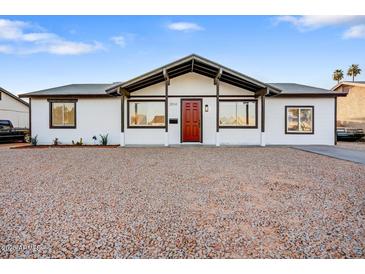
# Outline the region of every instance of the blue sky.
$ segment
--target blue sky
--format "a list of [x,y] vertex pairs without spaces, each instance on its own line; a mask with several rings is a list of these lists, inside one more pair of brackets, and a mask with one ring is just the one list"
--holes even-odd
[[331,77],[333,71],[338,67],[346,71],[351,63],[359,64],[364,70],[357,80],[365,80],[365,16],[359,16],[131,16],[0,16],[0,86],[17,94],[72,83],[105,83],[126,80],[184,56],[195,53],[237,70],[265,82],[295,82],[329,88],[335,84]]

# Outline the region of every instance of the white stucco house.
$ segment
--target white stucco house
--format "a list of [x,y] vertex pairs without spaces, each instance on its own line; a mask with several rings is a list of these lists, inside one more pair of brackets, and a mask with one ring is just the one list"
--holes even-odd
[[343,93],[334,93],[329,90],[291,83],[265,83],[204,58],[193,54],[127,81],[110,84],[76,84],[58,87],[22,94],[21,97],[28,97],[30,102],[31,136],[38,135],[39,144],[51,144],[53,139],[57,138],[64,144],[83,138],[84,143],[93,144],[93,137],[102,134],[109,134],[109,143],[123,146],[134,145],[160,145],[165,146],[182,144],[225,145],[301,145],[311,144],[334,145],[336,141],[335,127],[336,119],[336,98]]
[[29,128],[29,108],[28,103],[24,101],[15,95],[8,91],[0,87],[0,120],[10,120],[14,127],[25,128]]

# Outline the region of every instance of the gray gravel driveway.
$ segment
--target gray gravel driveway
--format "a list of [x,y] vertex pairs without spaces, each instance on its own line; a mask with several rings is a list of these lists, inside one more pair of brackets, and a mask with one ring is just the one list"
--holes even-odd
[[223,148],[189,147],[185,148],[114,148],[110,149],[82,148],[63,148],[0,150],[0,258],[365,258],[365,166],[288,148],[271,147],[263,148]]

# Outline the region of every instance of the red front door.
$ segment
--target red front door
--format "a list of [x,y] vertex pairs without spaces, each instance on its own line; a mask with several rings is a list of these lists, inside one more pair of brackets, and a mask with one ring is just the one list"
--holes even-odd
[[182,106],[181,104],[182,112],[181,116],[182,122],[182,142],[201,142],[201,100],[182,100]]

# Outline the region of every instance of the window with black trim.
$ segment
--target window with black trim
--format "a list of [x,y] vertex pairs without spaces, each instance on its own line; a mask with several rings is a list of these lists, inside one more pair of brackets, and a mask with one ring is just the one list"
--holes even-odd
[[165,127],[165,102],[160,100],[149,101],[145,101],[139,100],[141,101],[128,101],[128,127],[136,127],[134,128],[142,127],[146,128],[150,127],[157,128],[161,128]]
[[286,134],[312,134],[314,131],[313,126],[314,128],[314,107],[312,106],[286,106],[286,128],[285,130]]
[[50,127],[53,128],[75,128],[76,126],[76,101],[50,101]]
[[257,128],[257,100],[246,101],[248,100],[223,100],[219,102],[219,127],[234,128]]

